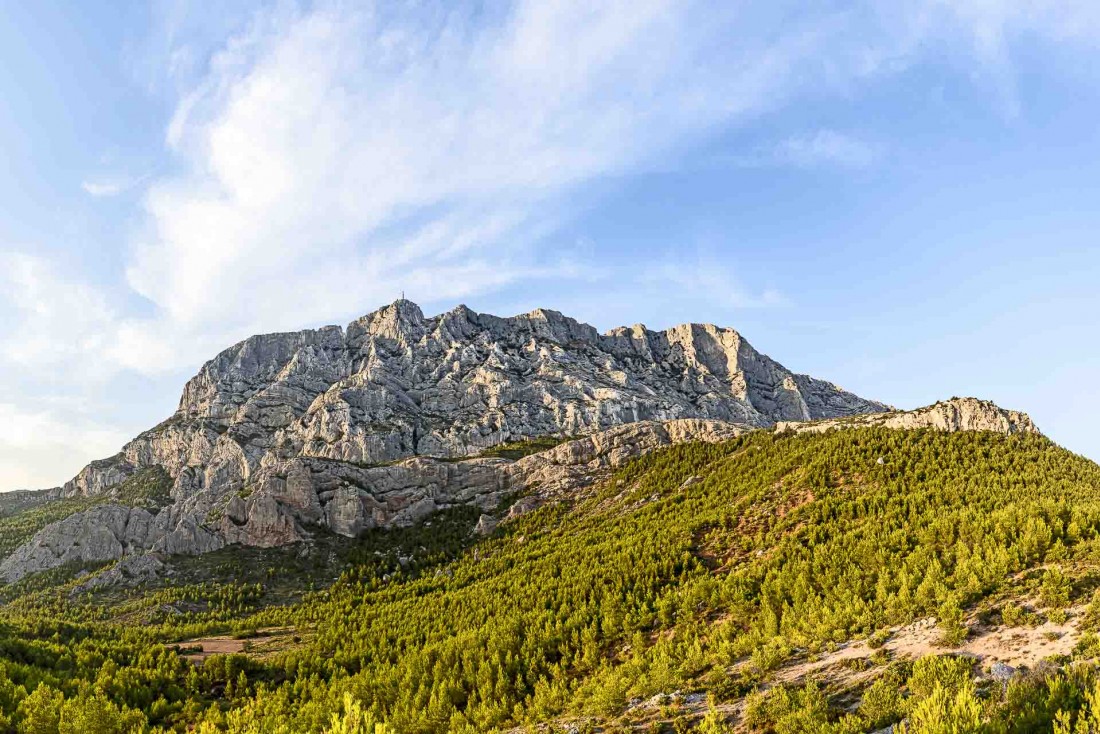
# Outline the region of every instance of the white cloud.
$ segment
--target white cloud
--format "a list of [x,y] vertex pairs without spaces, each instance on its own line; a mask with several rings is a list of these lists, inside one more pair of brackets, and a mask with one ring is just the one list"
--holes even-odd
[[676,292],[682,300],[707,303],[717,307],[719,311],[728,312],[749,308],[761,308],[791,305],[789,299],[776,288],[770,287],[755,289],[748,287],[733,269],[712,256],[700,254],[693,257],[678,257],[644,267],[637,278],[638,283],[652,289],[657,293],[663,290]]
[[[818,66],[820,53],[834,53],[836,69],[857,63],[831,48],[832,37],[813,22],[793,23],[784,13],[659,0],[639,2],[522,2],[502,15],[474,18],[455,11],[408,15],[400,10],[326,5],[307,13],[280,11],[259,17],[215,56],[202,83],[182,97],[166,138],[182,161],[185,174],[153,181],[145,202],[150,224],[126,272],[130,285],[159,307],[152,321],[133,324],[131,332],[191,344],[194,334],[239,333],[344,317],[405,292],[427,302],[460,298],[550,270],[536,246],[568,211],[563,201],[580,184],[647,164],[719,126],[779,105]],[[856,156],[834,142],[834,155]]]
[[1100,45],[1100,4],[1089,0],[920,0],[916,4],[928,21],[923,42],[927,44],[961,33],[969,52],[962,56],[967,72],[975,79],[991,90],[996,103],[1007,118],[1015,118],[1020,112],[1021,105],[1017,88],[1017,70],[1012,58],[1012,46],[1022,38],[1042,41],[1063,52],[1071,44],[1075,49]]
[[115,327],[117,315],[108,304],[101,290],[61,273],[47,259],[23,253],[0,252],[0,287],[6,309],[0,322],[0,362],[32,369],[49,368],[73,375],[95,371],[98,367],[95,356],[103,350]]
[[116,453],[131,435],[132,426],[120,426],[107,417],[115,412],[105,408],[120,397],[111,392],[109,382],[119,363],[108,355],[118,348],[122,318],[105,297],[104,291],[62,271],[42,256],[17,252],[0,252],[0,490],[53,486],[73,476],[88,461]]
[[128,176],[123,175],[89,179],[82,181],[81,189],[94,198],[113,197],[126,192],[132,189],[148,179],[148,176]]
[[717,162],[746,168],[769,167],[774,166],[804,168],[833,167],[856,169],[868,168],[880,162],[883,157],[883,146],[850,134],[828,129],[823,129],[807,135],[795,135],[768,146],[762,146],[753,151],[718,157]]
[[[224,42],[207,66],[181,94],[165,138],[183,173],[153,179],[143,202],[148,224],[134,248],[125,275],[130,286],[154,305],[151,316],[124,320],[121,345],[109,353],[119,365],[149,371],[173,367],[196,349],[214,348],[248,333],[343,319],[403,292],[427,303],[457,300],[561,267],[544,259],[541,239],[571,214],[567,199],[584,183],[648,165],[722,126],[751,120],[808,90],[845,92],[856,82],[905,67],[949,23],[972,29],[1009,23],[976,2],[974,13],[939,4],[911,3],[892,13],[870,5],[833,12],[790,14],[783,7],[740,6],[658,0],[604,3],[525,1],[475,15],[459,6],[355,6],[321,3],[307,12],[283,5],[262,13]],[[881,147],[848,133],[823,129],[755,155],[753,163],[864,168],[880,159]],[[178,11],[172,16],[168,63],[191,47],[177,37],[188,22]]]
[[97,181],[87,180],[81,183],[81,187],[85,192],[94,197],[109,197],[114,196],[129,188],[125,182],[114,180],[101,180]]
[[[545,258],[542,239],[572,212],[567,200],[585,183],[649,165],[723,126],[748,122],[803,95],[844,94],[871,78],[896,72],[963,40],[962,59],[1002,58],[1012,38],[1030,28],[1049,38],[1089,38],[1100,25],[1100,15],[1087,3],[916,0],[885,6],[873,2],[813,12],[799,6],[637,0],[593,4],[579,0],[521,0],[476,13],[460,4],[402,6],[321,2],[306,11],[284,4],[260,13],[222,42],[203,71],[196,49],[210,46],[207,32],[198,45],[188,45],[181,30],[195,24],[182,2],[170,4],[167,62],[175,69],[183,53],[189,70],[165,138],[184,172],[154,180],[144,201],[148,225],[127,267],[128,284],[155,306],[151,318],[127,320],[123,328],[130,348],[117,350],[126,366],[149,369],[178,363],[181,351],[254,332],[341,319],[404,292],[424,302],[455,300],[563,268]],[[884,145],[828,128],[785,140],[756,157],[772,164],[864,168],[881,160]],[[201,24],[224,29],[228,22],[213,19]]]

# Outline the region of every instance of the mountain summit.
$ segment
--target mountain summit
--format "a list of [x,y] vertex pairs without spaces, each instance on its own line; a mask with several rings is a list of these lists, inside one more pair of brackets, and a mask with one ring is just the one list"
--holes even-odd
[[[185,386],[176,414],[130,441],[117,456],[93,462],[55,493],[95,505],[48,526],[0,564],[0,576],[9,579],[71,562],[97,562],[150,551],[169,554],[207,552],[232,543],[269,547],[307,539],[313,526],[351,537],[371,528],[410,525],[443,508],[468,504],[491,512],[504,499],[537,487],[564,490],[592,477],[590,472],[671,442],[717,440],[783,422],[845,418],[890,410],[886,405],[850,394],[831,383],[794,373],[756,350],[734,330],[707,324],[687,324],[656,332],[639,325],[604,332],[545,308],[505,319],[460,307],[429,319],[414,302],[401,299],[346,326],[250,337],[209,360]],[[543,448],[581,435],[586,439],[524,461],[474,457],[508,442],[537,439]]]
[[544,436],[575,436],[631,422],[699,418],[767,427],[778,421],[805,421],[885,411],[890,407],[849,393],[834,384],[794,373],[756,350],[734,330],[706,324],[687,324],[656,332],[639,325],[599,333],[595,328],[545,308],[508,319],[474,312],[464,306],[428,319],[412,301],[399,300],[346,326],[250,337],[207,362],[185,388],[177,411],[170,419],[132,440],[117,457],[91,464],[62,489],[65,496],[99,494],[146,466],[162,465],[174,479],[174,496],[241,489],[260,466],[300,456],[373,465],[414,456],[466,457],[507,441]]

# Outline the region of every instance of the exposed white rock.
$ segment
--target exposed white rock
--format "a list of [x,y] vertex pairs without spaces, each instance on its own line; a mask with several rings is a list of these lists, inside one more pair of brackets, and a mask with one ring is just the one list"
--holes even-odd
[[991,402],[970,397],[955,398],[911,411],[896,411],[843,419],[826,420],[807,423],[783,421],[777,422],[776,431],[823,432],[834,429],[876,426],[895,429],[931,428],[944,431],[990,431],[1008,434],[1017,433],[1040,433],[1027,413],[1003,409]]
[[[72,561],[98,562],[148,550],[171,554],[209,552],[231,542],[266,547],[296,542],[307,537],[313,525],[352,538],[374,528],[409,526],[441,509],[470,504],[490,513],[509,497],[519,497],[505,511],[505,520],[515,519],[558,497],[593,483],[631,459],[661,447],[689,441],[720,442],[756,429],[751,426],[695,418],[661,422],[645,421],[616,426],[513,461],[496,458],[475,458],[458,461],[416,456],[384,466],[364,466],[312,456],[265,461],[253,474],[242,495],[200,490],[153,515],[142,509],[109,505],[97,507],[48,526],[0,564],[0,577],[9,581]],[[897,429],[932,427],[944,430],[994,430],[1006,433],[1037,430],[1025,414],[1003,410],[986,401],[959,399],[908,412],[811,423],[780,423],[780,430],[814,431],[874,425]],[[478,521],[477,533],[490,534],[496,522],[488,513]]]
[[[442,509],[469,504],[491,513],[506,499],[522,496],[507,512],[514,517],[595,480],[632,457],[682,441],[722,441],[754,428],[806,431],[868,425],[949,430],[1037,431],[1028,416],[973,399],[957,399],[911,412],[898,412],[822,381],[793,373],[751,347],[736,331],[692,323],[657,332],[638,325],[600,334],[593,328],[546,309],[506,319],[459,308],[427,319],[415,304],[402,300],[340,328],[255,336],[221,352],[187,383],[175,415],[129,442],[117,456],[90,464],[60,490],[62,496],[101,496],[142,468],[162,465],[172,478],[172,504],[157,513],[111,505],[97,507],[48,526],[0,564],[0,577],[9,580],[71,562],[98,562],[149,551],[167,554],[200,554],[234,543],[266,547],[298,542],[319,527],[351,538],[375,528],[413,525]],[[517,461],[472,457],[503,442],[542,436],[582,436]]]
[[486,514],[482,514],[474,528],[474,532],[479,535],[484,536],[492,534],[498,525],[498,521],[490,515]]
[[218,355],[187,383],[175,416],[131,441],[117,457],[92,463],[63,488],[63,495],[97,495],[143,466],[163,465],[175,480],[175,497],[206,490],[222,493],[242,487],[263,464],[308,457],[377,465],[412,456],[464,457],[503,442],[526,437],[582,435],[630,422],[701,418],[765,427],[782,420],[812,420],[887,410],[888,406],[859,398],[829,383],[791,372],[751,347],[735,330],[691,323],[657,332],[639,325],[600,334],[592,327],[545,309],[506,319],[476,313],[464,307],[427,319],[415,304],[402,299],[347,326],[251,337]]
[[[232,542],[267,547],[301,540],[315,524],[352,537],[372,528],[409,525],[442,508],[465,502],[493,509],[507,493],[532,484],[564,489],[584,482],[594,472],[657,446],[732,423],[762,427],[784,420],[811,420],[886,410],[888,406],[854,396],[827,382],[792,373],[752,347],[734,330],[692,323],[657,332],[638,325],[600,334],[592,327],[545,309],[506,319],[474,312],[462,306],[428,319],[415,304],[402,299],[347,326],[251,337],[211,359],[185,387],[175,415],[129,442],[117,456],[91,463],[59,491],[62,496],[102,496],[143,468],[160,465],[171,475],[173,505],[148,521],[150,540],[140,546],[167,553],[202,553]],[[512,467],[498,459],[446,463],[437,459],[470,457],[503,442],[529,437],[589,435]],[[59,537],[41,551],[20,550],[20,569],[65,562],[71,557],[117,557],[122,546],[102,534],[89,551],[63,547]],[[91,533],[79,517],[49,532]],[[642,430],[622,429],[628,424],[647,424]]]
[[70,563],[98,563],[119,558],[128,552],[148,549],[154,538],[152,516],[144,509],[105,504],[71,516],[44,528],[0,563],[0,577],[10,583],[26,575]]
[[[253,497],[284,497],[291,476],[296,477],[295,503],[279,502],[286,512],[302,525],[320,524],[341,535],[354,537],[371,528],[409,526],[444,508],[473,504],[489,512],[508,496],[538,492],[516,502],[510,516],[532,509],[545,499],[567,492],[589,483],[632,458],[662,446],[689,441],[721,441],[740,435],[751,428],[722,422],[690,419],[662,423],[649,421],[623,425],[568,442],[513,462],[493,457],[451,461],[419,457],[380,467],[364,467],[321,459],[295,459],[261,469],[253,485]],[[240,529],[261,537],[263,529],[253,530],[250,518]],[[323,506],[323,517],[301,509]]]
[[719,441],[741,434],[750,428],[715,421],[683,420],[664,423],[643,422],[619,426],[513,461],[493,457],[454,461],[417,456],[386,466],[366,467],[327,459],[299,458],[263,465],[247,488],[247,499],[236,492],[220,498],[206,489],[163,509],[155,517],[144,509],[107,505],[96,507],[49,525],[0,564],[0,578],[11,581],[74,561],[100,562],[150,550],[166,554],[198,554],[216,550],[229,543],[268,547],[298,542],[307,536],[309,526],[320,526],[350,538],[374,528],[410,526],[445,508],[471,504],[489,512],[510,496],[537,491],[512,505],[510,518],[535,508],[546,499],[592,481],[631,458],[659,447],[686,441]]
[[103,587],[118,586],[136,586],[157,579],[160,575],[164,568],[164,563],[156,554],[150,553],[124,557],[119,562],[100,572],[93,575],[87,580],[75,587],[71,593],[75,595]]

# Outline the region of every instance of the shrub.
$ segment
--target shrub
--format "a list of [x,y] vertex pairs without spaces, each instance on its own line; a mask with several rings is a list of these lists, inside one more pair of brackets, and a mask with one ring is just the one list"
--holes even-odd
[[1046,570],[1043,576],[1040,588],[1040,597],[1046,606],[1054,608],[1062,608],[1069,604],[1071,585],[1071,581],[1058,567],[1053,567]]
[[969,635],[969,629],[964,622],[964,614],[956,598],[952,594],[941,606],[939,612],[940,643],[946,646],[957,646]]
[[867,723],[869,729],[874,730],[880,729],[899,720],[904,712],[903,701],[900,690],[900,682],[894,675],[886,675],[875,681],[865,692],[858,709],[858,713]]
[[972,662],[965,658],[946,655],[942,656],[928,656],[921,658],[914,663],[911,675],[908,681],[908,688],[913,697],[919,700],[930,696],[936,688],[942,688],[949,693],[953,693],[961,689],[971,678]]

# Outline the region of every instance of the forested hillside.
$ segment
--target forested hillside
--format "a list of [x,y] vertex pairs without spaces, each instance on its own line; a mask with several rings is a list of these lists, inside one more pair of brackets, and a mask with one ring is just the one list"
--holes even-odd
[[[126,590],[82,586],[74,568],[57,569],[5,588],[0,656],[0,704],[4,727],[17,731],[480,732],[546,725],[562,730],[864,732],[904,720],[907,732],[1032,731],[1092,732],[1100,720],[1100,677],[1090,663],[1099,650],[1100,604],[1090,603],[1100,580],[1100,468],[1037,435],[861,428],[816,434],[758,431],[726,443],[674,445],[632,461],[582,499],[549,505],[502,525],[484,539],[470,532],[477,516],[457,511],[420,527],[317,548],[308,556],[293,548],[221,552],[179,563],[165,580]],[[884,646],[892,629],[931,616],[946,652],[980,627],[1073,622],[1081,639],[1070,654],[998,682],[971,659],[933,654],[914,662]],[[850,640],[864,640],[875,653],[850,664],[857,676],[794,677],[795,666],[826,658]],[[189,661],[196,640],[218,635],[241,640],[239,653]]]

